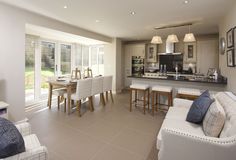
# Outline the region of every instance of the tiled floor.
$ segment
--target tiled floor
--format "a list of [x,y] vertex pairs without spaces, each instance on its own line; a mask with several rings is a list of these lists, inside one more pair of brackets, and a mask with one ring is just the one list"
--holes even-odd
[[104,108],[99,103],[99,99],[95,99],[95,110],[93,113],[86,109],[86,105],[83,105],[84,113],[80,119],[75,112],[68,116],[62,110],[58,111],[56,106],[50,110],[46,109],[30,117],[30,121],[34,133],[36,133],[41,143],[47,147],[49,151],[50,160],[119,160],[146,160],[156,138],[156,136],[162,123],[164,116],[164,112],[156,113],[154,117],[149,113],[144,116],[141,108],[133,109],[133,111],[129,113],[129,94],[125,93],[114,95],[115,101],[113,105],[110,100]]

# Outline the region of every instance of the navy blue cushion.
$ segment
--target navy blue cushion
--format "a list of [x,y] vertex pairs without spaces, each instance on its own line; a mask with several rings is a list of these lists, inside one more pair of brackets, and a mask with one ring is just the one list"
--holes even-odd
[[191,107],[188,113],[186,120],[189,122],[195,123],[198,124],[202,123],[203,120],[207,111],[211,104],[214,100],[212,99],[211,98],[208,90],[207,90],[199,96],[200,97],[196,99],[191,106]]
[[17,154],[25,151],[25,146],[24,141],[22,136],[18,130],[13,123],[6,119],[0,117],[0,158],[4,158],[15,155]]

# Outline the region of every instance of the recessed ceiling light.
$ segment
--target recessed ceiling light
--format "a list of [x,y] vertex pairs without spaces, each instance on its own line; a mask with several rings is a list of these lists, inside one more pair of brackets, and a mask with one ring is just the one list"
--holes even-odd
[[137,13],[135,11],[131,11],[130,13],[131,15],[135,15]]
[[189,3],[189,0],[186,0],[182,3],[187,4]]
[[63,8],[66,9],[68,8],[66,4]]
[[99,23],[101,21],[99,20],[95,20],[96,23]]

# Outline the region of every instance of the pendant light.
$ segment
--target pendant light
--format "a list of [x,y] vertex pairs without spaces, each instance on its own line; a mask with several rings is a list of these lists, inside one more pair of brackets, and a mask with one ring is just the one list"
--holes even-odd
[[[177,35],[175,34],[171,34],[172,35],[168,35],[166,42],[169,43],[178,43],[179,41]],[[174,32],[174,30],[172,27],[172,33]]]
[[189,26],[189,33],[185,34],[184,41],[185,42],[195,42],[196,40],[194,34],[190,32],[190,24]]
[[162,43],[162,38],[159,36],[154,36],[151,41],[152,44],[162,44],[163,42]]
[[162,44],[163,42],[161,37],[156,35],[155,37],[154,35],[151,41],[152,44]]
[[168,36],[166,42],[171,43],[178,43],[179,41],[177,35],[173,34],[169,35]]

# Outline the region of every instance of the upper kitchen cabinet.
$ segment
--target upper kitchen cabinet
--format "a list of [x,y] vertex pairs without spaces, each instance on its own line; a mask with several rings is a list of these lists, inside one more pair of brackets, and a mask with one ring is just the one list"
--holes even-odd
[[125,50],[125,86],[127,87],[131,84],[131,80],[128,78],[126,77],[132,75],[132,57],[134,57],[144,59],[145,57],[145,45],[144,43],[142,44],[127,44],[124,46]]
[[132,56],[136,56],[139,57],[139,56],[143,58],[145,57],[145,44],[132,44],[134,45],[130,45],[130,47],[132,51]]

